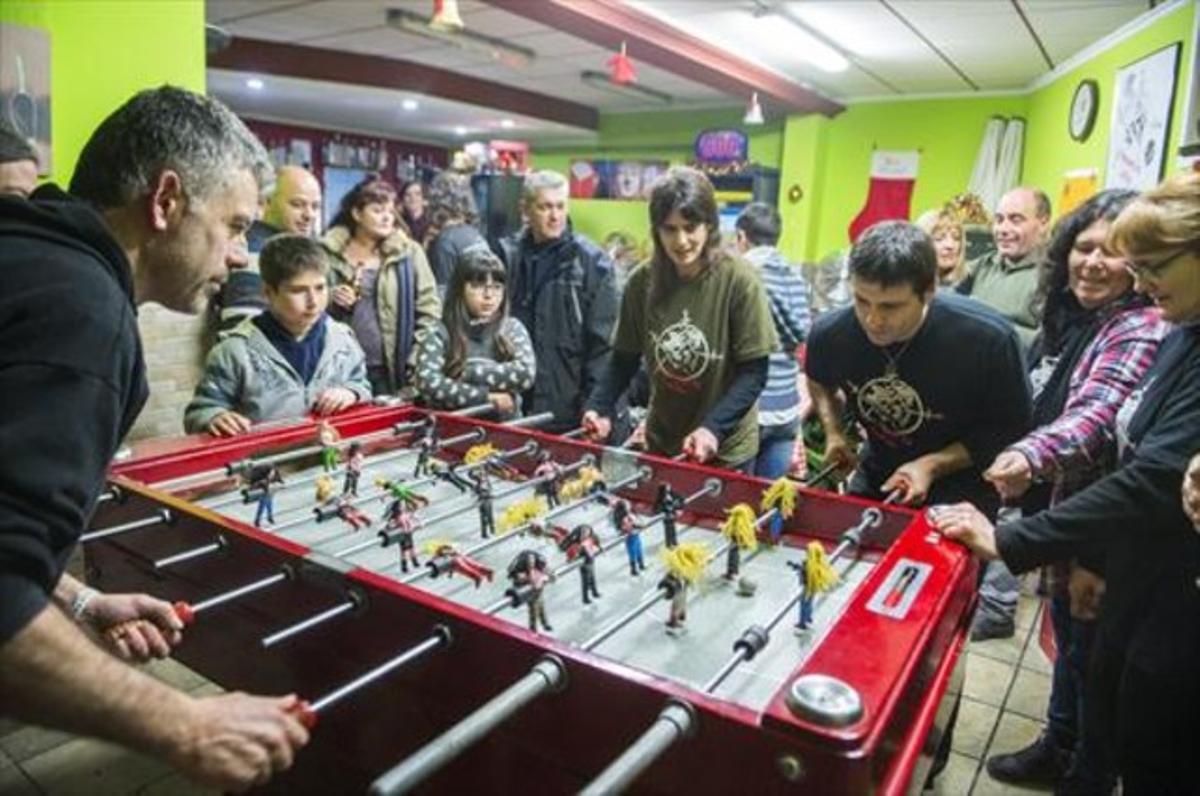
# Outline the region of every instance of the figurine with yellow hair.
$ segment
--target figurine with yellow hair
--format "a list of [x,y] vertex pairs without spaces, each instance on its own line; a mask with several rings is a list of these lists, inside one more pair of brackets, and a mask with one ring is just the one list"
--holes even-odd
[[768,531],[772,544],[778,544],[782,533],[784,521],[791,518],[794,514],[797,495],[796,485],[793,481],[785,476],[778,479],[763,493],[760,505],[762,512],[773,511],[769,522]]
[[501,532],[508,532],[541,516],[547,512],[548,504],[543,496],[538,495],[511,504],[506,508],[501,517],[499,524]]
[[330,500],[334,495],[336,490],[336,486],[333,478],[328,475],[320,475],[315,482],[315,496],[317,504],[324,504]]
[[691,542],[679,544],[662,552],[661,557],[667,569],[667,573],[659,584],[659,588],[665,590],[670,602],[669,618],[666,624],[668,632],[678,632],[682,629],[687,617],[686,609],[688,589],[700,579],[710,559],[709,551],[703,544]]
[[729,581],[735,580],[740,572],[741,550],[752,551],[757,548],[756,527],[756,519],[752,506],[741,502],[727,511],[728,517],[721,527],[721,532],[729,541],[724,578]]
[[824,548],[820,542],[812,541],[806,547],[806,552],[802,563],[787,562],[797,573],[801,591],[798,620],[795,627],[800,631],[806,631],[812,622],[813,604],[816,596],[829,590],[838,582],[838,575],[827,558]]
[[601,473],[597,468],[590,466],[584,466],[579,471],[578,475],[574,478],[564,482],[558,491],[559,499],[566,501],[577,500],[597,491],[597,485],[603,485],[603,478]]

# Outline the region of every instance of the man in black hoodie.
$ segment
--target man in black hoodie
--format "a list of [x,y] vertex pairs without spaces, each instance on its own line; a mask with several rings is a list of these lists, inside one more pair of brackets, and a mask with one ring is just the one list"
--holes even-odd
[[172,689],[120,661],[165,656],[179,639],[183,625],[167,603],[145,595],[99,594],[62,571],[104,484],[106,467],[149,394],[136,319],[137,305],[151,300],[177,311],[197,313],[223,281],[228,263],[244,257],[245,233],[253,221],[259,188],[270,174],[264,150],[238,119],[219,102],[180,89],[165,87],[136,95],[104,121],[83,148],[68,193],[46,184],[27,200],[0,197],[0,450],[0,678],[0,710],[19,719],[117,741],[164,759],[201,784],[235,791],[260,783],[291,764],[295,750],[308,740],[293,697],[265,698],[234,694],[199,700]]

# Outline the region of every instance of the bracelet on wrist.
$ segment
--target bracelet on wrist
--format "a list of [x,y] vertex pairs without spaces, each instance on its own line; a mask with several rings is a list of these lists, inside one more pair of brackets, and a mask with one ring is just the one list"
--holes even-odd
[[82,623],[86,609],[92,600],[100,594],[99,590],[89,587],[85,587],[76,594],[71,603],[70,609],[73,619],[78,623]]

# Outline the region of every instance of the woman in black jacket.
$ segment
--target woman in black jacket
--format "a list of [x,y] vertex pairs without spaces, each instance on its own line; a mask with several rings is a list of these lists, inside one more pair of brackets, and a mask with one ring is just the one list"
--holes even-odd
[[1162,311],[1164,319],[1179,326],[1162,342],[1154,365],[1117,415],[1121,468],[1045,512],[996,528],[968,504],[932,509],[932,520],[948,537],[964,543],[985,559],[1001,558],[1016,573],[1053,560],[1089,553],[1104,555],[1108,582],[1086,690],[1090,709],[1085,733],[1110,750],[1127,796],[1197,793],[1200,789],[1200,555],[1200,539],[1180,502],[1181,482],[1190,457],[1200,446],[1200,174],[1176,176],[1128,206],[1115,221],[1107,245],[1126,256],[1137,290],[1151,297]]

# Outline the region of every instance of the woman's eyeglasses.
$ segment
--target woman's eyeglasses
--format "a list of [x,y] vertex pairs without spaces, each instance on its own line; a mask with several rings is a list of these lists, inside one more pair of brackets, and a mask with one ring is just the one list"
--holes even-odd
[[1128,272],[1136,278],[1144,280],[1160,278],[1173,263],[1191,251],[1184,249],[1152,263],[1140,262],[1133,260],[1127,260],[1125,266]]

